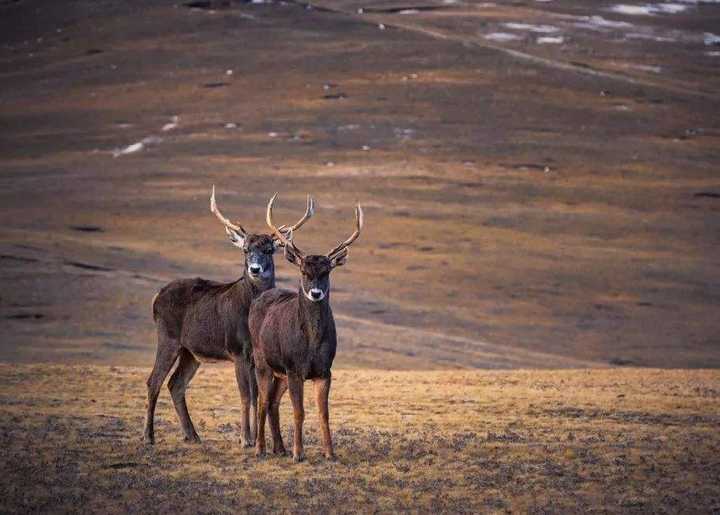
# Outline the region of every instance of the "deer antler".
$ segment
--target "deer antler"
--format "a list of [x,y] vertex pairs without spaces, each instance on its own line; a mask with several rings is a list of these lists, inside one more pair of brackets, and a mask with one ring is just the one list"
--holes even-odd
[[[306,210],[302,218],[292,226],[288,227],[285,225],[280,225],[279,230],[285,233],[287,239],[292,240],[292,233],[297,230],[301,227],[314,215],[315,211],[315,207],[313,198],[309,195],[307,195],[307,203]],[[273,202],[276,195],[277,197],[277,192],[273,198]]]
[[342,254],[348,252],[348,247],[359,237],[363,224],[363,212],[361,206],[357,205],[355,210],[356,218],[356,229],[350,237],[342,243],[331,250],[327,255],[328,258],[332,260]]
[[244,236],[248,233],[241,225],[232,223],[231,221],[224,216],[222,214],[217,207],[215,196],[215,187],[213,184],[211,197],[210,202],[210,209],[220,221],[226,228],[234,231],[239,233]]
[[275,193],[268,203],[266,214],[266,222],[273,233],[280,241],[285,246],[290,248],[295,251],[295,253],[302,257],[304,254],[301,250],[296,247],[292,240],[292,232],[303,224],[309,218],[314,214],[314,203],[309,195],[308,198],[306,213],[300,221],[294,225],[288,228],[282,226],[279,228],[272,222],[272,211],[273,205],[279,193]]

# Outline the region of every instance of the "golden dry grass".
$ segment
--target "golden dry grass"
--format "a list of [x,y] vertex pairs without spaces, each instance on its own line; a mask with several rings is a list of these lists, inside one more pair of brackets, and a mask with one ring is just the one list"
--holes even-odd
[[[616,363],[653,367],[720,367],[718,304],[720,226],[717,171],[720,167],[716,59],[704,55],[703,34],[720,25],[719,8],[694,6],[678,17],[643,17],[645,30],[665,36],[669,23],[689,40],[668,50],[667,42],[635,40],[575,26],[578,17],[609,16],[598,2],[514,2],[482,7],[428,0],[440,9],[407,15],[356,11],[370,6],[358,0],[336,0],[326,5],[353,15],[278,3],[210,2],[227,6],[216,11],[183,8],[179,1],[0,1],[0,127],[0,201],[1,361],[32,363],[36,361],[149,366],[156,344],[148,304],[165,282],[187,276],[232,281],[241,273],[242,257],[207,208],[211,184],[216,184],[222,211],[252,231],[264,231],[265,202],[278,190],[278,219],[296,218],[308,192],[318,198],[318,215],[296,236],[302,249],[323,253],[348,236],[355,202],[366,207],[366,226],[347,266],[333,274],[333,304],[342,337],[338,366],[373,368],[528,368],[603,366]],[[534,63],[497,49],[483,36],[519,21],[557,26],[567,38],[564,45],[536,45],[532,34],[505,47],[553,61],[574,62],[574,71]],[[297,271],[277,258],[279,286],[297,288]],[[151,136],[163,139],[139,152],[114,158],[112,152]],[[646,86],[586,74],[589,68],[622,72]],[[649,74],[631,65],[662,64],[662,73]],[[166,132],[160,128],[178,115],[178,127]],[[378,31],[379,21],[394,29]]]
[[[83,510],[98,512],[225,512],[277,510],[306,512],[485,511],[571,511],[712,512],[720,509],[720,406],[720,371],[650,370],[636,369],[496,372],[464,371],[406,372],[354,370],[337,370],[331,396],[331,417],[338,462],[325,462],[320,451],[314,406],[307,400],[306,462],[295,466],[289,457],[270,457],[259,461],[238,443],[239,402],[231,368],[204,366],[189,389],[189,406],[204,443],[184,445],[167,390],[162,392],[157,415],[157,444],[150,448],[141,443],[147,369],[85,366],[0,365],[1,512],[8,513],[33,511],[60,512]],[[288,439],[289,402],[283,401],[283,433]]]

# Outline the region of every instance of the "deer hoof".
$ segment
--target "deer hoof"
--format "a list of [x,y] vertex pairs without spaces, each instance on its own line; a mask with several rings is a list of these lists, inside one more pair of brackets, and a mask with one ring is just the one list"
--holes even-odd
[[186,443],[195,444],[200,444],[201,442],[200,438],[196,433],[195,435],[189,436],[185,436],[184,440]]
[[282,448],[274,449],[273,450],[273,454],[275,455],[282,456],[286,456],[287,454],[287,452],[285,448],[283,446]]
[[266,454],[264,449],[262,449],[256,448],[255,454],[256,458],[260,459],[264,458]]
[[304,461],[305,457],[303,453],[299,453],[301,454],[297,454],[293,455],[293,460],[295,463],[299,463],[303,461]]
[[143,440],[144,444],[149,445],[154,445],[155,443],[155,441],[154,436],[149,435],[145,434],[147,435],[144,435]]
[[245,448],[250,448],[255,447],[255,442],[254,440],[241,438],[240,442],[242,447]]

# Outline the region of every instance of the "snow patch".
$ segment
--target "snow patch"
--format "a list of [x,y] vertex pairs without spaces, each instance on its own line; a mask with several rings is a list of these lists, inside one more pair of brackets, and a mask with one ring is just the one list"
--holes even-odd
[[172,117],[171,118],[171,122],[165,124],[161,129],[164,132],[166,132],[174,129],[178,127],[179,120],[179,116],[174,116]]
[[628,22],[611,20],[606,19],[601,16],[595,16],[585,16],[577,17],[578,21],[574,26],[581,28],[587,28],[592,30],[596,30],[606,28],[628,28],[633,27],[633,24]]
[[561,36],[542,36],[537,39],[537,43],[540,44],[561,44],[564,42],[564,38]]
[[627,67],[628,68],[634,69],[647,72],[657,73],[661,73],[662,69],[660,66],[649,65],[633,64],[628,64]]
[[610,11],[622,14],[635,16],[640,15],[644,15],[646,16],[658,14],[676,14],[689,9],[689,6],[685,4],[675,3],[659,3],[657,4],[631,5],[629,4],[618,4],[611,7]]
[[678,40],[672,37],[664,36],[657,36],[652,34],[632,33],[628,33],[624,35],[628,39],[634,39],[649,40],[659,42],[675,42]]
[[712,33],[706,33],[708,32],[704,33],[704,41],[705,45],[709,46],[713,46],[720,45],[720,36],[716,35]]
[[521,37],[515,34],[499,32],[493,33],[485,35],[485,39],[495,41],[502,41],[500,42],[508,41],[512,41],[521,39]]
[[514,30],[526,30],[531,32],[542,33],[555,33],[559,31],[559,28],[549,25],[537,25],[522,23],[511,22],[507,23],[504,23],[503,26],[509,29]]
[[679,13],[688,10],[689,7],[686,5],[675,3],[665,3],[657,5],[661,12],[672,14]]
[[150,136],[145,138],[139,142],[132,144],[123,148],[117,149],[112,152],[113,157],[118,157],[138,152],[146,148],[147,146],[159,143],[163,140],[158,137],[154,136]]
[[113,151],[113,157],[117,157],[141,151],[144,147],[144,145],[141,141],[130,145],[121,149],[117,149]]

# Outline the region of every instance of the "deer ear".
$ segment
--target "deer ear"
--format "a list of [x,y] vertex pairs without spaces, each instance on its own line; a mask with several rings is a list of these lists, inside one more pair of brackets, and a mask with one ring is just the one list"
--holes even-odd
[[244,247],[246,236],[242,233],[233,229],[226,227],[225,229],[228,236],[232,244],[237,247],[244,249]]
[[282,247],[283,245],[281,241],[278,238],[274,237],[273,237],[272,241],[274,250],[276,250]]
[[289,246],[284,246],[284,254],[287,261],[299,267],[302,265],[302,258]]
[[333,268],[344,265],[345,264],[347,260],[348,254],[349,253],[347,249],[346,249],[338,255],[332,259],[330,264],[332,268]]

